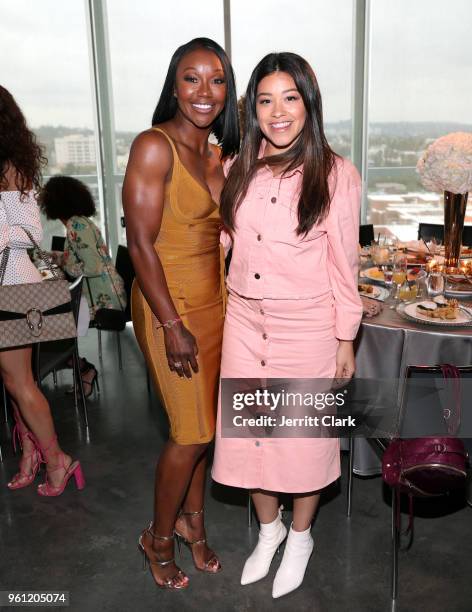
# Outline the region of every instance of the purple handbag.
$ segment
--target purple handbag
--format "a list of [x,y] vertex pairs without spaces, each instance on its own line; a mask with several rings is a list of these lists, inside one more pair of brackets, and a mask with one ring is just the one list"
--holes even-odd
[[461,440],[453,437],[431,437],[427,438],[399,439],[393,440],[385,451],[382,461],[382,473],[383,479],[389,486],[398,489],[400,493],[406,493],[420,497],[425,497],[442,495],[465,484],[467,453]]
[[461,396],[460,375],[458,368],[449,364],[442,364],[441,369],[444,380],[451,386],[454,398],[452,408],[445,408],[443,414],[450,437],[432,437],[405,439],[394,439],[384,453],[382,461],[382,475],[385,482],[399,492],[422,497],[443,495],[452,490],[464,485],[467,474],[467,454],[463,442],[455,437],[460,425]]
[[392,489],[397,498],[396,526],[401,532],[400,493],[407,493],[409,497],[409,522],[405,534],[410,533],[410,539],[407,549],[411,546],[413,535],[413,498],[440,496],[465,485],[467,474],[467,464],[468,456],[463,443],[459,438],[454,437],[459,428],[461,414],[460,371],[454,366],[445,363],[441,367],[443,377],[452,388],[454,396],[454,406],[444,409],[443,416],[447,424],[447,429],[450,437],[443,436],[405,439],[398,438],[391,441],[382,457],[382,478]]

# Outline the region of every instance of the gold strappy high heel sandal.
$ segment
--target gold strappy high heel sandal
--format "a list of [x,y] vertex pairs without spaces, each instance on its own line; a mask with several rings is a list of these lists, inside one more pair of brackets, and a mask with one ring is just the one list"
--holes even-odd
[[[206,538],[203,538],[192,541],[191,542],[175,529],[174,530],[175,535],[177,538],[177,542],[180,554],[180,541],[187,545],[191,551],[194,564],[197,570],[210,574],[214,574],[219,573],[222,569],[221,563],[215,553],[210,548],[209,550],[213,553],[209,560],[205,562],[203,567],[199,567],[197,566],[193,552],[193,546],[200,544],[206,544],[207,542]],[[178,515],[177,519],[183,516],[195,516],[203,514],[203,507],[200,511],[192,512],[185,512],[181,510]]]
[[178,590],[186,588],[189,584],[189,580],[185,573],[178,568],[176,573],[171,577],[164,579],[164,582],[160,582],[152,572],[152,565],[156,565],[160,567],[166,567],[175,561],[174,557],[163,561],[155,560],[151,560],[145,548],[143,539],[146,533],[150,535],[155,540],[165,541],[174,540],[175,535],[169,536],[156,536],[152,529],[153,523],[151,522],[148,528],[142,531],[138,541],[138,545],[143,554],[143,570],[146,571],[146,564],[148,563],[154,580],[158,587],[173,590]]

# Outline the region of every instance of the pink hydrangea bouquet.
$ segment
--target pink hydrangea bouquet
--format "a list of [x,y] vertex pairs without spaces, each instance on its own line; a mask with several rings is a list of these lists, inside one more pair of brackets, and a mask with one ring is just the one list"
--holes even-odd
[[464,194],[472,190],[472,133],[456,132],[439,138],[432,143],[421,156],[417,164],[417,171],[423,184],[426,189],[439,192],[446,191],[456,194]]

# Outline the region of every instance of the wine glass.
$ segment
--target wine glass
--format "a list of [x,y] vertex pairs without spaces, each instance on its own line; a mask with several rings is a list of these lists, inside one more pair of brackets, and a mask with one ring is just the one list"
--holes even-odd
[[400,285],[406,280],[407,274],[407,260],[405,254],[401,253],[397,253],[393,259],[393,272],[392,279],[395,284]]
[[406,256],[402,253],[397,253],[394,258],[393,262],[392,277],[392,290],[391,294],[394,295],[393,302],[391,308],[394,309],[399,301],[399,291],[402,284],[406,281],[407,277],[407,263]]

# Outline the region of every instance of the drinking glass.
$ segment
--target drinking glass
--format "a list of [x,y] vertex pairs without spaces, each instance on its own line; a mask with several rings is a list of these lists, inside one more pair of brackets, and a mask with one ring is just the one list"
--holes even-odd
[[393,278],[393,263],[389,263],[382,266],[382,270],[384,274],[384,280],[385,284],[388,288],[392,286]]
[[391,297],[393,298],[392,302],[391,309],[395,308],[399,301],[399,291],[402,284],[406,282],[407,276],[407,264],[406,256],[402,253],[397,253],[394,257],[393,263],[392,274],[392,286]]
[[389,251],[387,246],[383,245],[373,242],[371,248],[371,255],[373,263],[377,266],[385,264],[389,258]]
[[399,289],[399,299],[402,301],[412,301],[416,299],[418,291],[418,287],[416,281],[411,281],[405,280]]
[[444,275],[441,271],[435,270],[429,272],[427,283],[427,289],[429,297],[434,297],[443,294],[445,286]]
[[394,256],[393,265],[393,272],[392,279],[395,284],[399,286],[406,280],[407,274],[407,261],[406,256],[402,253],[398,253]]
[[427,274],[423,269],[418,275],[416,279],[417,291],[417,298],[422,299],[428,297],[427,280]]

